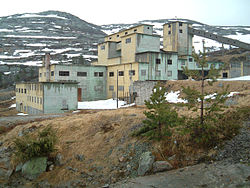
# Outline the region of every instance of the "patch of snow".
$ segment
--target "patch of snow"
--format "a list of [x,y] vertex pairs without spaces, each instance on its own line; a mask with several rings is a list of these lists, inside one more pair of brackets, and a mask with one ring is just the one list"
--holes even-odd
[[225,81],[250,81],[250,76],[244,76],[240,77],[232,78],[222,79],[218,79],[216,80]]
[[73,111],[72,113],[79,113],[81,111],[79,110],[75,110],[77,111]]
[[[78,102],[78,109],[117,109],[117,101],[113,99],[110,99],[106,100],[90,101],[82,102]],[[118,101],[118,108],[121,108],[124,104],[125,106],[125,102],[123,101]]]
[[4,72],[4,75],[8,75],[12,73],[10,72]]
[[14,30],[4,29],[0,29],[0,32],[14,32]]
[[29,114],[19,113],[16,115],[23,116],[27,116]]
[[37,36],[29,35],[31,36],[27,35],[6,35],[3,37],[7,37],[20,38],[34,38],[49,39],[76,39],[76,37],[65,37],[51,36]]
[[41,47],[42,46],[48,46],[48,45],[41,43],[35,43],[33,44],[23,44],[26,46]]
[[14,104],[13,104],[8,108],[16,108],[16,103]]
[[54,18],[67,19],[67,18],[55,15],[51,14],[52,15],[42,15],[36,14],[29,13],[19,16],[19,18],[23,18],[36,17],[48,17],[46,18],[50,17],[48,18]]
[[241,92],[229,92],[231,93],[227,95],[227,97],[231,97]]
[[167,101],[171,103],[187,103],[187,101],[183,99],[179,98],[180,92],[181,91],[177,91],[175,92],[172,91],[168,93],[165,95]]
[[11,100],[16,99],[16,96],[12,96],[14,97],[11,97]]

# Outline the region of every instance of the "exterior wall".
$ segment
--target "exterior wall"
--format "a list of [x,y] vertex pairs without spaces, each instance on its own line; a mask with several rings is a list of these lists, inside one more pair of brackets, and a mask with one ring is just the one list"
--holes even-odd
[[[132,88],[133,84],[134,81],[138,80],[139,77],[138,72],[138,63],[131,63],[127,64],[113,66],[109,66],[107,72],[107,98],[116,98],[117,95],[117,70],[119,71],[123,71],[124,75],[122,76],[118,76],[118,86],[122,86],[120,87],[118,87],[119,88],[118,95],[120,97],[124,97],[128,96],[128,94],[133,92]],[[135,75],[129,75],[129,71],[132,70],[135,72]],[[110,72],[113,72],[114,76],[110,76]],[[123,86],[123,88],[125,89],[121,90]]]
[[39,77],[39,82],[46,82],[48,77],[49,79],[49,81],[55,81],[55,76],[50,74],[52,73],[50,72],[54,72],[54,67],[55,67],[54,65],[50,65],[49,69],[49,73],[48,70],[47,72],[45,66],[39,68],[39,75],[38,73]]
[[[149,53],[138,54],[136,59],[144,63],[140,63],[139,68],[139,80],[167,80],[178,79],[178,73],[177,69],[178,63],[177,58],[178,58],[177,54],[169,53],[159,53],[147,52]],[[169,60],[171,60],[171,64],[170,65]],[[145,73],[145,69],[146,71],[146,76]],[[143,73],[144,70],[144,75]]]
[[53,82],[55,83],[44,83],[44,112],[45,114],[50,113],[62,113],[69,110],[76,110],[78,105],[77,100],[77,83],[57,83]]
[[[136,34],[131,35],[133,34],[129,35],[124,37],[122,37],[121,46],[121,56],[122,54],[121,61],[123,63],[130,63],[135,62],[136,45]],[[126,40],[130,38],[131,40],[131,42],[130,43],[126,43]]]
[[[120,43],[113,42],[109,42],[108,45],[109,45],[108,48],[108,58],[113,58],[120,57],[121,55],[121,49],[119,47],[120,47]],[[119,48],[119,50],[117,49]]]
[[137,34],[136,43],[136,53],[149,52],[147,51],[156,52],[160,52],[160,36],[154,35]]
[[143,105],[145,104],[144,101],[149,99],[151,94],[152,94],[152,90],[157,83],[159,81],[136,81],[135,83],[134,81],[133,89],[135,93],[136,91],[136,99],[135,101],[136,105]]
[[[106,79],[107,81],[106,72],[106,67],[102,66],[86,66],[66,65],[55,65],[54,69],[55,81],[74,81],[78,82],[78,86],[81,90],[81,101],[90,101],[95,100],[106,99]],[[69,71],[69,76],[59,76],[59,71]],[[78,77],[77,72],[86,72],[87,76],[79,76]],[[101,71],[102,75],[102,76],[98,74],[99,75],[95,76],[95,72],[100,73]]]
[[164,51],[171,51],[178,52],[178,55],[191,55],[192,53],[192,35],[188,33],[189,24],[188,24],[181,22],[171,22],[173,23],[165,24],[163,27],[163,47]]
[[21,112],[31,114],[38,114],[43,113],[43,101],[44,103],[43,94],[43,84],[41,83],[19,83],[21,84],[16,84],[16,109]]
[[153,26],[151,25],[143,24],[141,25],[137,25],[139,26],[132,27],[128,29],[123,30],[119,32],[109,35],[105,37],[105,42],[107,41],[120,42],[124,36],[134,33],[142,33],[152,35],[153,33]]
[[98,45],[98,65],[103,65],[107,64],[108,55],[109,51],[109,46],[107,42],[105,42]]

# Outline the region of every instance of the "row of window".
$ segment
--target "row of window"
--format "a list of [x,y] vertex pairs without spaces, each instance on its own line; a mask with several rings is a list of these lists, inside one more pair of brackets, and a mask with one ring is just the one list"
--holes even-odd
[[[68,71],[59,71],[59,76],[70,76],[70,72]],[[87,72],[77,72],[77,76],[80,77],[87,77]],[[94,72],[94,77],[103,77],[104,73],[103,75],[103,72]],[[51,71],[51,75],[52,77],[52,73]],[[53,71],[53,75],[54,77],[54,73]],[[41,72],[40,75],[42,74]]]
[[[129,76],[134,76],[135,74],[135,70],[129,70],[128,72]],[[124,76],[124,71],[118,71],[118,75],[120,76]],[[109,72],[109,77],[114,77],[114,72]]]
[[32,102],[39,104],[43,104],[43,100],[42,97],[37,97],[33,96],[35,97],[31,96],[27,96],[27,101]]
[[16,88],[16,92],[18,93],[22,93],[26,94],[28,90],[29,91],[34,90],[34,91],[38,91],[40,89],[41,92],[43,90],[43,86],[41,84],[39,88],[39,85],[35,84],[29,84],[28,87],[28,89],[24,88]]
[[[118,91],[124,91],[124,86],[120,85],[119,87],[118,85]],[[109,91],[114,91],[114,85],[109,85]]]
[[[181,27],[183,25],[182,22],[179,22],[179,26]],[[168,24],[168,27],[171,28],[171,24]]]
[[[50,72],[51,76],[54,76],[54,71],[52,71]],[[46,77],[46,72],[44,72],[44,77]],[[39,76],[42,77],[42,73],[40,73]]]
[[[125,41],[126,44],[131,43],[131,38],[127,38]],[[101,45],[100,49],[101,47],[101,50],[105,50],[105,45]]]
[[[161,64],[161,59],[156,58],[158,59],[156,59],[156,64]],[[172,60],[170,59],[168,59],[167,62],[168,65],[172,65]]]
[[[155,75],[156,76],[161,76],[161,70],[156,70]],[[172,71],[167,71],[167,75],[168,77],[172,77]]]

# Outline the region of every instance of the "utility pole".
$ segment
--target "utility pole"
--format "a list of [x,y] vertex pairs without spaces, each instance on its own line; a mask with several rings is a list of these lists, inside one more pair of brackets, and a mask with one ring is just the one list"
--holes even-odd
[[[203,48],[202,61],[201,63],[202,67],[201,65],[202,69],[202,80],[201,91],[202,89],[201,94],[203,97],[204,95],[204,68],[205,64],[204,66],[205,61],[204,61],[206,57],[205,56],[205,41],[204,39],[202,40]],[[202,96],[201,103],[201,118],[200,122],[201,120],[201,125],[203,125],[204,119],[204,114],[203,109],[204,111],[203,107],[204,109],[204,99]]]

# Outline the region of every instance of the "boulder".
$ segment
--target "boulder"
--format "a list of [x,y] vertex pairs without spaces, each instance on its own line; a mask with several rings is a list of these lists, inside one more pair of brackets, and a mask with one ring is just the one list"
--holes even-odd
[[139,167],[137,171],[138,175],[141,176],[142,176],[151,171],[155,158],[152,154],[152,152],[146,152],[142,153],[142,154],[139,161]]
[[173,167],[169,162],[165,161],[155,161],[153,164],[153,171],[154,173],[159,172],[161,172],[173,169]]
[[32,180],[36,178],[42,173],[46,171],[47,165],[47,157],[36,157],[38,158],[34,158],[24,163],[24,165],[22,167],[22,173],[27,179]]

